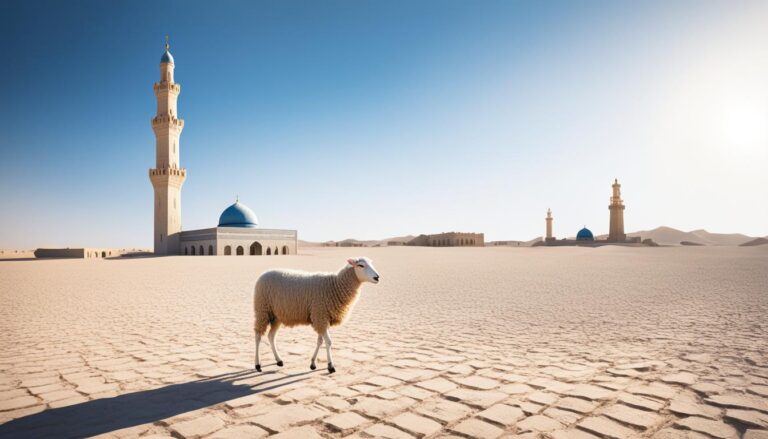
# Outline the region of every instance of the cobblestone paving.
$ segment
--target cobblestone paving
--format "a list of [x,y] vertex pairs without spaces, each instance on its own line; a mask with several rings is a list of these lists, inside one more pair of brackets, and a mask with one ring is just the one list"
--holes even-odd
[[[596,249],[438,249],[416,248],[347,249],[306,249],[304,255],[271,257],[183,257],[125,260],[0,261],[0,437],[144,437],[231,438],[272,436],[279,438],[348,437],[421,438],[425,437],[616,438],[768,438],[768,248],[673,248],[639,249],[605,247]],[[367,285],[347,324],[332,331],[337,374],[308,370],[315,337],[308,327],[281,330],[277,338],[286,366],[278,369],[265,345],[263,374],[252,371],[253,349],[251,294],[256,277],[265,269],[278,266],[328,271],[340,267],[346,257],[358,253],[372,257],[383,278],[381,285]]]

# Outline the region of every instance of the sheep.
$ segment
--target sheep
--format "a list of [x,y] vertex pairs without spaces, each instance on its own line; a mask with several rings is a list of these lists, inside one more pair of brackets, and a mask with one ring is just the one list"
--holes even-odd
[[316,359],[321,345],[324,340],[327,352],[327,366],[329,373],[335,373],[331,353],[331,339],[328,333],[329,327],[340,325],[345,320],[358,297],[361,285],[365,282],[378,283],[380,278],[370,259],[364,257],[347,259],[347,264],[336,273],[310,273],[288,270],[273,270],[263,273],[256,282],[254,296],[255,364],[256,371],[261,372],[259,349],[261,338],[270,326],[268,337],[272,352],[279,368],[284,364],[278,353],[275,342],[275,335],[281,325],[291,327],[301,325],[311,325],[318,335],[316,347],[311,360],[310,369],[316,370]]

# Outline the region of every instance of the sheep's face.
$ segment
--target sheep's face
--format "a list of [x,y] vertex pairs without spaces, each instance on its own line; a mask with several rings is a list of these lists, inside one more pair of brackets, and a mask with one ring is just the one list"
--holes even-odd
[[363,257],[358,258],[352,258],[347,261],[351,267],[352,266],[359,281],[364,282],[370,282],[376,284],[379,282],[379,276],[370,259]]

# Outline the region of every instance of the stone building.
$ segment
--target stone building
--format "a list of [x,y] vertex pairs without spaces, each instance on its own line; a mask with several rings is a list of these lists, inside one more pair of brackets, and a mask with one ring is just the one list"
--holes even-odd
[[220,215],[218,226],[206,229],[182,231],[181,212],[181,188],[188,174],[180,164],[180,135],[184,126],[184,120],[178,118],[177,101],[181,87],[174,79],[175,63],[167,42],[160,63],[160,81],[154,84],[154,92],[157,99],[157,114],[152,120],[152,126],[156,139],[156,166],[149,170],[149,177],[154,189],[154,254],[159,255],[278,255],[297,254],[297,232],[293,230],[260,229],[254,212],[238,200]]
[[473,233],[451,232],[446,233],[427,235],[419,235],[410,241],[405,245],[416,246],[447,247],[485,247],[484,233]]

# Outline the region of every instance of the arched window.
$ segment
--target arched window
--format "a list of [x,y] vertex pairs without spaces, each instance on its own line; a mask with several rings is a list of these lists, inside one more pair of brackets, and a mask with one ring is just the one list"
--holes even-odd
[[204,254],[204,249],[203,245],[200,245],[199,249],[200,255],[204,255],[205,253]]
[[251,246],[250,247],[250,255],[262,255],[262,247],[260,243],[258,242],[253,242]]
[[271,255],[271,248],[268,247],[266,251],[266,255]]
[[238,246],[236,250],[236,254],[239,255],[244,255],[244,248],[242,246]]
[[227,245],[224,249],[224,254],[226,255],[230,255],[232,254],[231,250],[231,246]]
[[103,250],[101,256],[104,257],[106,257],[106,252],[104,251]]
[[196,249],[195,251],[195,247],[193,244],[191,247],[191,255],[195,255]]
[[208,253],[209,255],[213,255],[214,254],[213,251],[213,246],[211,245],[209,245]]
[[188,255],[188,249],[186,246],[184,249],[184,255]]
[[289,254],[289,250],[288,246],[283,246],[282,250],[282,254],[284,255],[288,255]]
[[273,255],[279,255],[279,252],[278,247],[275,247],[273,253]]

